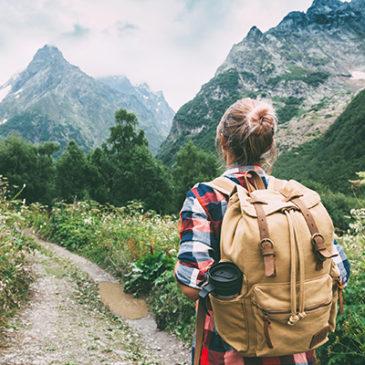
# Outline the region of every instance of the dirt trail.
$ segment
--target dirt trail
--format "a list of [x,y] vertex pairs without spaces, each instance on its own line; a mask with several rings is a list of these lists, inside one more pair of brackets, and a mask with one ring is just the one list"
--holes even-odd
[[[7,333],[8,341],[5,347],[0,348],[0,364],[5,365],[22,364],[26,365],[61,364],[65,365],[88,364],[188,364],[190,357],[189,349],[177,338],[163,331],[158,330],[152,315],[147,313],[145,303],[122,293],[117,280],[93,263],[49,242],[38,240],[40,245],[54,253],[54,257],[47,256],[36,250],[31,259],[35,280],[31,286],[32,298],[22,311],[14,318]],[[78,282],[69,273],[69,262],[88,275],[99,287],[100,295],[118,315],[127,315],[131,318],[141,318],[137,320],[119,319],[98,309],[98,305],[80,302],[78,298],[84,294],[78,292],[88,279]],[[125,305],[121,306],[121,299]]]

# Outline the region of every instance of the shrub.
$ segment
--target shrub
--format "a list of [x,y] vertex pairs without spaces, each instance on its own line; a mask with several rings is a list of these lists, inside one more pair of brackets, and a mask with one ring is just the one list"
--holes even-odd
[[343,294],[344,298],[344,310],[343,314],[338,316],[336,332],[329,335],[329,342],[317,350],[321,365],[329,365],[333,364],[340,365],[359,365],[364,363],[365,359],[365,248],[365,209],[358,209],[350,212],[355,220],[350,226],[352,231],[342,237],[340,241],[344,248],[351,265],[351,275],[348,287],[346,287]]
[[164,253],[158,253],[152,254],[153,253],[148,254],[144,257],[139,259],[136,263],[133,263],[130,273],[125,276],[125,284],[124,289],[126,293],[132,293],[136,296],[149,294],[154,282],[161,274],[167,270],[171,270],[174,266],[174,260],[168,256]]
[[190,342],[192,341],[193,334],[195,327],[195,304],[188,299],[183,295],[174,278],[173,270],[167,270],[160,277],[155,280],[149,301],[150,304],[154,313],[158,328],[162,330],[166,329],[175,334],[184,340]]
[[0,332],[7,322],[9,318],[13,315],[27,295],[29,286],[31,282],[31,276],[26,264],[26,254],[30,252],[31,248],[33,247],[32,240],[24,236],[20,228],[21,218],[20,213],[16,209],[21,209],[22,205],[15,201],[7,198],[8,187],[7,180],[0,175]]

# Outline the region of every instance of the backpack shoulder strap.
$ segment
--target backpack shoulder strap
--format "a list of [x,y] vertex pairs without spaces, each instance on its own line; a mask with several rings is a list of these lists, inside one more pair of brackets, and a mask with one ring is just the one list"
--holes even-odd
[[225,195],[230,196],[235,190],[237,186],[238,185],[228,178],[222,176],[215,179],[210,182],[206,183],[205,184],[211,187]]
[[[229,196],[234,192],[238,185],[228,178],[223,176],[217,178],[212,181],[205,184],[211,187],[225,195]],[[266,189],[263,181],[259,174],[254,170],[248,170],[246,174],[245,173],[245,178],[247,189],[245,189],[251,192],[257,190]],[[249,181],[247,175],[251,176],[253,184]],[[244,189],[241,185],[240,186]]]
[[288,181],[284,180],[278,179],[273,176],[270,176],[268,179],[268,190],[281,191],[287,182]]

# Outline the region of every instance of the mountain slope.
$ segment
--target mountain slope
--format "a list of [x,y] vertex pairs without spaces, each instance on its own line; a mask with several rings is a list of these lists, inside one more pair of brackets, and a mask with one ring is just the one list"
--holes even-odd
[[[172,110],[169,115],[162,118],[145,100],[136,94],[119,91],[98,80],[94,79],[66,61],[61,52],[55,47],[45,46],[37,52],[25,71],[10,80],[0,88],[0,135],[5,136],[10,133],[16,131],[30,141],[36,143],[51,140],[59,142],[62,146],[68,143],[69,139],[74,138],[78,144],[86,149],[99,145],[109,134],[109,127],[114,124],[114,114],[116,110],[123,107],[136,114],[150,142],[150,149],[155,152],[169,129],[169,122],[168,118],[172,118]],[[156,98],[150,90],[146,88],[146,93]]]
[[145,130],[149,142],[150,148],[153,152],[157,152],[160,145],[168,135],[171,128],[173,118],[175,113],[167,103],[162,92],[152,92],[146,83],[139,85],[132,85],[130,81],[124,76],[111,76],[107,77],[97,79],[122,95],[128,95],[134,99],[136,104],[135,107],[138,112],[137,116],[139,117],[141,127]]
[[344,111],[329,128],[324,135],[283,154],[279,158],[274,167],[274,175],[286,179],[294,178],[300,181],[312,181],[317,182],[333,190],[348,193],[350,188],[349,179],[357,180],[356,172],[365,171],[365,90],[362,90],[351,102]]
[[336,0],[315,0],[307,12],[293,12],[287,15],[278,26],[264,33],[253,26],[243,41],[233,46],[225,61],[218,69],[214,77],[204,85],[194,99],[182,106],[175,116],[170,134],[161,147],[158,155],[166,164],[171,164],[177,151],[187,139],[192,139],[197,145],[206,150],[213,150],[214,146],[213,139],[216,127],[225,109],[234,101],[241,97],[267,97],[273,100],[278,113],[280,126],[277,138],[281,152],[323,133],[341,112],[355,91],[365,86],[365,0],[353,0],[349,3]]

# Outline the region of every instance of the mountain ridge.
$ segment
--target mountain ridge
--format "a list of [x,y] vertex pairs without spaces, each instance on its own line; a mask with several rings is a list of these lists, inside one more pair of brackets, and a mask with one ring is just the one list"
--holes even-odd
[[365,0],[357,0],[344,3],[338,0],[316,0],[306,12],[292,12],[286,15],[278,25],[263,33],[254,25],[243,40],[232,47],[225,60],[217,69],[214,77],[201,87],[197,95],[178,110],[174,118],[171,132],[160,148],[158,156],[167,164],[172,164],[177,151],[188,139],[192,139],[198,146],[206,150],[214,151],[215,129],[225,109],[233,102],[242,97],[267,98],[272,100],[278,112],[280,126],[277,138],[280,150],[285,151],[323,133],[342,111],[355,92],[365,86],[365,78],[355,79],[354,73],[365,73],[365,46],[363,41],[365,33]]
[[[159,145],[167,134],[172,120],[173,112],[162,95],[158,93],[153,93],[149,88],[145,90],[149,97],[164,99],[164,115],[157,113],[141,96],[131,92],[121,92],[98,80],[86,74],[78,67],[69,63],[57,48],[48,44],[37,51],[27,68],[0,88],[3,94],[0,98],[0,135],[5,136],[15,130],[29,141],[37,143],[55,139],[63,146],[73,137],[85,150],[101,144],[109,134],[109,127],[114,124],[114,114],[117,109],[124,108],[136,114],[140,122],[140,127],[144,129],[152,151],[156,152]],[[32,129],[38,129],[39,138],[33,133]]]

